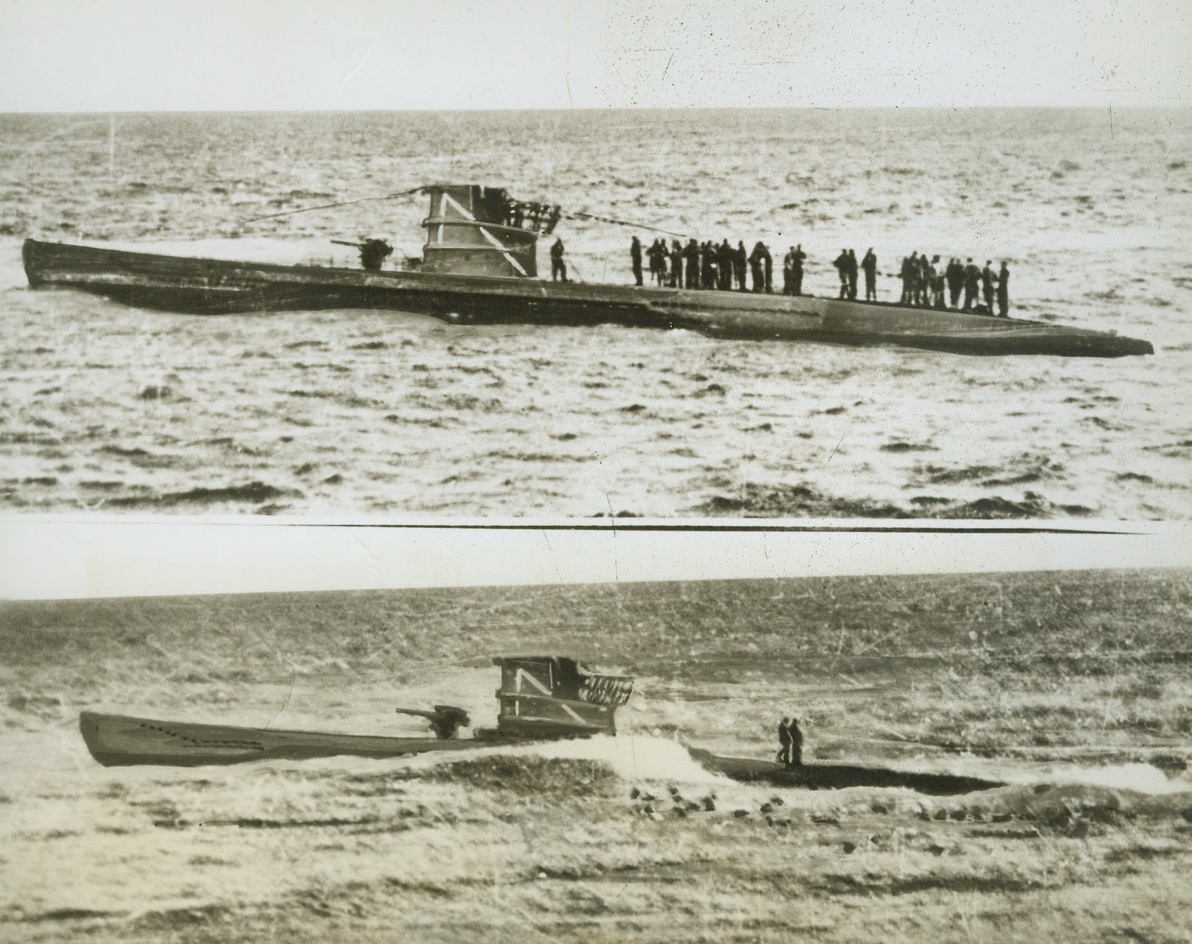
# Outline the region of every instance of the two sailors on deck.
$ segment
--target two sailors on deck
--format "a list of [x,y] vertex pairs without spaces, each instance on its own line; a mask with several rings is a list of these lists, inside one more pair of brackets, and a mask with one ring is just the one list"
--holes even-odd
[[904,257],[900,268],[899,277],[902,283],[902,287],[899,304],[904,305],[912,305],[913,296],[914,274],[917,268],[917,250],[909,257]]
[[787,767],[802,766],[803,737],[797,718],[784,718],[780,722],[778,730],[780,746],[778,754],[778,762]]
[[784,294],[798,296],[802,294],[802,286],[806,256],[800,245],[792,246],[784,258]]
[[856,296],[858,275],[858,265],[854,249],[842,250],[840,256],[834,261],[834,265],[838,270],[840,281],[840,299],[855,300]]
[[669,252],[663,239],[657,237],[646,252],[648,259],[652,283],[658,287],[665,287],[667,280],[667,263],[669,256]]

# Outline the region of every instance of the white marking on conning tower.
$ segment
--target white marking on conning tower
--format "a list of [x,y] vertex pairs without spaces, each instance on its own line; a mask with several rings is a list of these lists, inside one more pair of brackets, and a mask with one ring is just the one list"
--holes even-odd
[[[509,252],[502,242],[492,235],[482,224],[477,227],[481,233],[492,245],[501,250],[502,254],[511,265],[523,276],[528,276],[527,272]],[[440,215],[445,217],[447,200],[451,203],[462,216],[470,221],[477,222],[473,214],[466,208],[447,193],[443,191]],[[442,229],[440,226],[440,242],[441,240]]]
[[[523,680],[527,682],[540,693],[549,697],[553,693],[535,677],[521,668],[517,668],[515,674],[515,684],[518,691],[522,691],[522,684]],[[571,707],[561,700],[557,704],[578,723],[582,724],[586,723]]]

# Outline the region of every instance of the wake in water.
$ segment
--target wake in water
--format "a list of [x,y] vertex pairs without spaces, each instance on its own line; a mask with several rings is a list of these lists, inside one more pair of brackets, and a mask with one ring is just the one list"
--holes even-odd
[[[653,784],[661,797],[668,787],[708,794],[739,805],[761,802],[777,793],[791,803],[807,790],[771,784],[744,784],[701,765],[684,745],[663,736],[626,734],[541,742],[469,751],[464,760],[452,753],[419,755],[400,762],[401,769],[416,777],[421,772],[456,767],[465,771],[499,757],[511,762],[503,766],[505,779],[516,778],[520,761],[531,780],[517,789],[532,788],[532,773],[539,761],[571,761],[597,764],[623,784]],[[1075,765],[1031,765],[1008,759],[971,757],[925,762],[911,759],[874,761],[872,769],[898,770],[913,775],[979,777],[996,783],[994,787],[971,795],[1008,809],[1028,808],[1032,797],[1063,787],[1069,795],[1085,795],[1070,788],[1088,787],[1090,797],[1099,789],[1145,796],[1173,796],[1192,803],[1192,780],[1187,775],[1173,776],[1150,764],[1131,763],[1092,768]],[[877,785],[844,788],[850,790],[887,792]],[[903,786],[891,790],[896,795],[919,795]],[[369,770],[369,762],[351,761],[352,769]],[[848,760],[850,765],[865,765],[863,758]],[[812,768],[823,764],[812,759],[806,762]]]

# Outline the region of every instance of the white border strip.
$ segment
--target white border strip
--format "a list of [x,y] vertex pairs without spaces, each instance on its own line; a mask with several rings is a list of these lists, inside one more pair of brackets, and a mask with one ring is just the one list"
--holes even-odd
[[372,527],[174,519],[53,519],[32,516],[0,518],[0,599],[34,599],[498,585],[526,585],[854,575],[1192,567],[1192,523],[1141,523],[1103,534],[1056,531],[1017,533],[1010,528],[977,531],[859,530],[866,522],[851,522],[816,531],[625,530],[612,521],[607,528],[566,529],[523,521],[513,530],[480,526]]

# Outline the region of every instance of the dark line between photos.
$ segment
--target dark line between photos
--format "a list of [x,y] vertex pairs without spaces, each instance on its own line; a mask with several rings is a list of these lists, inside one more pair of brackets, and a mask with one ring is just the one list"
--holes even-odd
[[1003,528],[958,526],[954,527],[940,526],[909,528],[866,526],[859,527],[824,525],[729,525],[721,526],[702,524],[632,524],[624,519],[606,520],[601,523],[534,524],[530,523],[452,523],[388,522],[374,523],[280,522],[284,527],[457,531],[563,532],[567,531],[620,533],[629,532],[733,534],[738,533],[869,533],[899,535],[938,534],[1116,536],[1143,536],[1147,532],[1094,529],[1073,529],[1053,527],[1009,527]]

